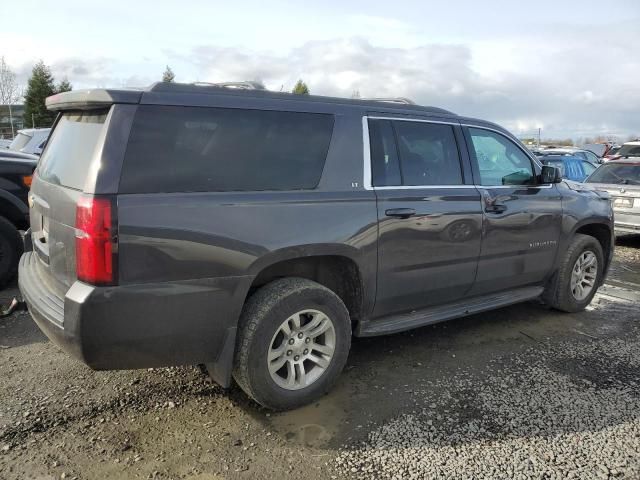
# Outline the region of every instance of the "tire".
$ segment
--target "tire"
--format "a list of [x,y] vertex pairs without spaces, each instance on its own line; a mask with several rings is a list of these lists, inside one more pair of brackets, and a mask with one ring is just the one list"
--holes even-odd
[[[600,243],[593,237],[581,234],[576,234],[572,242],[561,260],[558,270],[553,279],[545,289],[542,298],[545,303],[554,308],[562,311],[572,313],[584,310],[591,301],[602,281],[604,262],[604,255]],[[572,288],[572,275],[578,259],[590,253],[595,256],[597,263],[595,270],[592,287],[584,298],[577,297]]]
[[15,277],[17,270],[20,257],[23,252],[23,244],[21,236],[15,226],[8,220],[4,217],[0,216],[0,288],[5,286],[11,280]]
[[[351,324],[348,311],[341,299],[331,290],[315,282],[306,279],[290,277],[274,281],[262,287],[247,300],[240,318],[234,364],[233,377],[241,388],[260,405],[273,410],[286,410],[300,407],[317,399],[329,391],[335,383],[347,360],[351,341]],[[314,349],[321,348],[326,351],[334,349],[330,356]],[[268,361],[268,355],[277,355],[280,350],[283,355]],[[276,368],[281,361],[285,362],[279,371],[269,371]],[[323,333],[313,338],[314,333],[323,329]],[[329,321],[331,328],[324,320],[325,316]],[[289,334],[284,333],[287,328],[293,333]],[[295,318],[301,327],[296,328]],[[288,327],[282,329],[284,322]],[[300,367],[305,374],[301,376]]]

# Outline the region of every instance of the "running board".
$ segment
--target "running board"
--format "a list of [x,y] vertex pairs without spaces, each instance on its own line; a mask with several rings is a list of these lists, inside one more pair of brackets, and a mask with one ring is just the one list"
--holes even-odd
[[470,299],[466,299],[443,305],[433,306],[420,310],[402,314],[388,316],[370,321],[358,328],[356,335],[365,337],[391,334],[452,319],[466,316],[525,301],[538,298],[545,288],[537,286],[520,288],[495,294],[481,296]]

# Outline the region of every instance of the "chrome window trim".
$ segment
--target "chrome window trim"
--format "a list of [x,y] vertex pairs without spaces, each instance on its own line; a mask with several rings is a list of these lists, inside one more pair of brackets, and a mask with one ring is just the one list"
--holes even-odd
[[370,138],[368,124],[368,118],[366,115],[362,117],[363,133],[363,154],[364,158],[363,181],[363,186],[365,190],[374,190],[372,184],[371,163],[371,159]]
[[[380,186],[376,187],[372,185],[371,163],[370,135],[368,125],[368,119],[378,120],[407,121],[427,123],[445,124],[455,126],[464,126],[483,129],[495,132],[503,136],[513,142],[513,140],[503,133],[498,130],[492,128],[469,124],[463,124],[459,122],[451,122],[434,120],[403,118],[392,117],[372,116],[363,115],[362,119],[363,133],[363,157],[364,161],[363,170],[363,188],[366,190],[403,190],[448,189],[456,188],[467,189],[478,189],[533,188],[551,188],[554,184],[532,185],[500,185],[490,186],[471,184],[437,185],[420,185],[414,186],[408,185],[386,186]],[[533,160],[537,165],[541,167],[540,163],[530,155],[524,152],[526,156]],[[516,144],[521,151],[522,149]]]
[[447,121],[424,119],[402,118],[394,117],[372,116],[362,117],[365,118],[379,120],[407,121],[411,122],[428,123],[441,124],[457,126],[461,125],[459,121]]

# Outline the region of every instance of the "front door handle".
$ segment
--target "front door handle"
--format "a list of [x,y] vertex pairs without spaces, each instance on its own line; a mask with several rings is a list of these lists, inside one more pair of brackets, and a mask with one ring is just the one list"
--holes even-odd
[[411,208],[396,208],[394,209],[388,209],[385,211],[385,215],[391,217],[401,218],[405,219],[415,215],[416,213],[415,209]]
[[486,205],[485,210],[485,212],[490,213],[502,213],[506,211],[507,210],[507,206],[503,204],[498,204],[492,203],[494,204]]

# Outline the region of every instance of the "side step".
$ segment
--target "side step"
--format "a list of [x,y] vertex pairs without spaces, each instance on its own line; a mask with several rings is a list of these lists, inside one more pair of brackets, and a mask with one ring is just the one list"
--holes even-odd
[[465,299],[444,305],[433,306],[420,310],[402,314],[388,316],[370,321],[363,325],[357,330],[356,335],[365,337],[391,334],[427,325],[470,315],[529,300],[539,297],[543,291],[543,287],[536,286],[534,287],[525,287],[494,294],[481,296],[470,299]]

